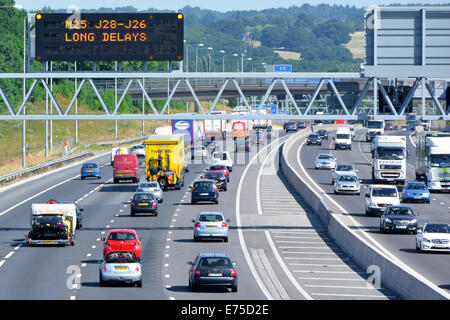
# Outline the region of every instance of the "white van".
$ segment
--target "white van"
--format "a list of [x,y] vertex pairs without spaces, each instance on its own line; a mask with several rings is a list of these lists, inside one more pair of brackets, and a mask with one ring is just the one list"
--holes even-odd
[[335,150],[344,148],[345,149],[351,150],[352,136],[350,129],[347,127],[340,127],[342,128],[338,128],[336,132],[336,136],[334,137],[335,145]]

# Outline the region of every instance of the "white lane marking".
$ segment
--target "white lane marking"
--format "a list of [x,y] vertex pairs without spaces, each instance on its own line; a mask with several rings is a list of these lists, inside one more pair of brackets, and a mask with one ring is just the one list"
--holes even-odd
[[95,249],[97,247],[94,245],[90,248]]
[[169,254],[165,254],[165,257],[168,258],[169,256]]
[[5,257],[5,259],[9,259],[14,253],[14,251],[12,251],[8,253]]
[[240,216],[240,196],[244,179],[251,165],[264,150],[273,144],[277,142],[278,143],[281,138],[278,138],[270,144],[266,146],[256,154],[245,168],[241,176],[236,193],[236,223],[238,230],[238,235],[239,241],[247,263],[255,280],[264,294],[268,300],[273,300],[273,298],[263,283],[252,261],[243,237],[242,227]]
[[313,293],[310,295],[317,296],[332,296],[347,297],[351,297],[370,298],[376,298],[389,299],[398,298],[394,296],[376,295],[363,295],[345,294],[340,294],[322,293]]
[[82,267],[86,267],[87,265],[87,263],[83,263],[82,266]]
[[[297,162],[306,177],[316,188],[321,194],[317,194],[316,190],[312,190],[319,198],[323,199],[322,195],[328,199],[332,203],[337,207],[338,207],[341,212],[347,214],[346,216],[350,219],[356,228],[362,229],[366,228],[358,222],[355,218],[329,195],[323,190],[309,174],[304,167],[301,161],[300,156],[300,152],[306,141],[305,139],[301,144],[297,152]],[[366,232],[364,232],[364,235],[377,247],[384,253],[394,261],[400,262],[400,260],[391,253],[384,247]],[[302,177],[295,170],[293,167],[292,170],[296,173],[298,177]],[[344,222],[343,225],[347,225]]]
[[75,300],[77,298],[74,296],[70,296],[70,300]]
[[21,246],[22,248],[22,244],[19,244],[18,246],[13,249],[16,250],[20,249]]
[[256,184],[256,197],[257,211],[258,215],[263,215],[263,212],[261,206],[261,199],[260,188],[261,190],[260,184],[262,173],[268,160],[271,159],[272,154],[280,149],[278,148],[276,148],[270,152],[267,156],[263,162],[260,167],[260,169],[258,172]]
[[354,274],[367,275],[367,274],[363,272],[347,271],[327,271],[309,270],[295,270],[292,272],[299,273],[317,273],[334,274]]
[[165,274],[165,278],[170,278],[170,274]]
[[114,223],[114,220],[110,220],[110,223]]
[[[322,285],[305,285],[305,287],[318,288],[324,288],[343,289],[357,289],[374,290],[380,290],[378,289],[372,286],[342,286]],[[384,288],[380,288],[382,291]]]
[[340,252],[341,253],[329,252],[317,252],[299,251],[284,251],[281,253],[286,254],[304,254],[321,255],[342,255],[346,253]]
[[268,241],[273,253],[287,276],[296,289],[308,300],[312,300],[312,298],[302,287],[295,279],[295,278],[284,262],[277,249],[270,235],[270,232],[266,230],[265,233],[267,240]]
[[170,300],[175,300],[175,297],[172,296],[171,295]]
[[414,132],[413,132],[409,135],[409,139],[411,143],[414,147],[415,148],[416,148],[416,144],[414,142],[412,138],[412,135],[416,133]]
[[1,260],[0,263],[0,267],[2,267],[5,262],[5,260]]
[[358,279],[340,278],[319,278],[303,277],[299,277],[296,279],[303,280],[315,280],[332,281],[357,281],[366,282],[367,280],[362,278]]
[[339,264],[316,264],[298,263],[290,263],[287,265],[294,266],[299,266],[318,267],[326,267],[324,268],[333,267],[340,267],[349,268],[353,267],[355,268],[359,266],[355,265]]
[[90,257],[91,257],[91,255],[93,254],[89,253],[85,256]]
[[7,213],[21,205],[39,196],[40,195],[44,194],[44,193],[72,180],[79,177],[81,175],[79,174],[77,175],[72,177],[61,182],[42,191],[38,193],[37,193],[30,197],[26,199],[7,209],[0,213],[0,216],[2,216]]

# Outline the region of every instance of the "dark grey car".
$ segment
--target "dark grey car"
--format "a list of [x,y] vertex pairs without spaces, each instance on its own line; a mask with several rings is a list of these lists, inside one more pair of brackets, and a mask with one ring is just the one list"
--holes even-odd
[[411,207],[407,206],[388,206],[380,218],[380,230],[383,234],[389,231],[396,232],[400,231],[401,232],[413,233],[416,234],[418,226],[417,217],[418,213],[415,213]]

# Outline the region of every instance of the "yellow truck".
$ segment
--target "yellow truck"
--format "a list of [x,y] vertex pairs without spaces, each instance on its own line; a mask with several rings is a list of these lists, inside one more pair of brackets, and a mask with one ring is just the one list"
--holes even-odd
[[165,190],[169,188],[174,188],[177,190],[184,186],[184,181],[185,173],[189,171],[186,166],[185,157],[184,140],[183,135],[169,135],[165,136],[161,135],[152,135],[145,141],[146,155],[146,168],[145,172],[147,181],[157,181],[160,185],[161,189]]

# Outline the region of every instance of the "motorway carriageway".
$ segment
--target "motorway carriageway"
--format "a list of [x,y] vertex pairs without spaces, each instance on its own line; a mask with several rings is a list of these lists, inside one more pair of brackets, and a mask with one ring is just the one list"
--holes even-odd
[[[384,289],[378,290],[367,285],[367,274],[357,266],[324,234],[320,223],[300,197],[293,192],[276,170],[279,143],[288,137],[283,133],[258,146],[253,145],[250,153],[241,152],[233,155],[235,162],[227,192],[220,192],[219,205],[206,203],[191,205],[188,187],[207,167],[200,161],[190,164],[184,187],[178,191],[166,191],[157,217],[140,214],[132,218],[129,214],[129,201],[136,188],[136,184],[127,183],[113,184],[108,154],[95,159],[102,167],[102,179],[79,180],[80,165],[70,166],[9,187],[0,193],[0,299],[150,299],[154,300],[185,299],[205,300],[210,299],[374,299],[397,298]],[[99,261],[102,257],[103,244],[101,240],[111,228],[135,228],[143,242],[143,287],[99,287]],[[61,201],[76,201],[84,211],[83,229],[76,231],[75,247],[28,247],[23,243],[30,226],[31,203],[44,203],[52,198]],[[226,252],[237,263],[238,279],[238,292],[234,293],[213,289],[192,293],[188,287],[188,264],[200,252]],[[224,211],[226,218],[231,218],[229,242],[206,241],[194,243],[192,237],[192,219],[201,211]],[[233,142],[229,138],[223,148],[233,151]],[[143,168],[140,181],[144,180]]]
[[[373,240],[394,259],[399,260],[439,287],[450,292],[450,275],[448,271],[450,264],[448,253],[418,253],[415,249],[415,235],[405,234],[382,234],[379,230],[380,217],[366,217],[365,212],[365,195],[367,188],[371,183],[372,161],[370,150],[370,143],[365,142],[365,130],[356,130],[356,136],[352,144],[352,150],[334,150],[334,144],[332,139],[334,132],[330,131],[329,140],[324,140],[321,146],[307,146],[304,139],[297,141],[288,156],[289,161],[299,173],[307,172],[306,178],[310,185],[323,194],[326,202],[334,212],[343,212],[335,205],[338,204],[354,219],[351,227],[369,240]],[[331,152],[337,159],[337,164],[352,164],[359,170],[358,177],[362,180],[360,196],[352,195],[334,195],[334,187],[331,183],[331,172],[327,170],[314,170],[314,161],[317,153],[326,153]],[[419,213],[418,219],[419,225],[429,222],[441,222],[450,223],[450,197],[448,193],[431,193],[431,204],[408,203],[404,204],[411,206],[415,212]],[[407,181],[415,181],[415,138],[407,131],[386,132],[390,135],[407,135],[407,147],[410,157],[407,161]],[[308,175],[312,180],[308,179]]]

